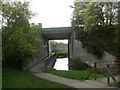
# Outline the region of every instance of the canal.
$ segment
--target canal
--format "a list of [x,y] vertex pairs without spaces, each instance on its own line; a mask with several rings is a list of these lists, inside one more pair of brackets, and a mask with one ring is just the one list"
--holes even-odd
[[57,70],[68,70],[68,58],[57,58],[56,62],[53,68]]

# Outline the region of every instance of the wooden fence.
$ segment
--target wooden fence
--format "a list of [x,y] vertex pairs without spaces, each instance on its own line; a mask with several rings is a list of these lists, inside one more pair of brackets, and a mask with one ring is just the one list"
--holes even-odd
[[[89,73],[89,75],[87,76],[87,78],[90,77],[92,73],[94,73],[94,80],[97,80],[97,72],[98,70],[102,70],[103,72],[105,72],[105,75],[107,77],[107,81],[106,82],[110,85],[111,82],[110,80],[112,79],[114,81],[114,83],[116,86],[120,87],[120,82],[119,79],[120,77],[119,76],[120,76],[120,61],[119,60],[116,60],[116,61],[103,61],[103,62],[102,61],[99,61],[99,62],[94,62],[94,65],[92,71]],[[104,64],[105,66],[104,68],[100,68],[98,67],[99,64]],[[119,78],[116,79],[115,77],[118,76]],[[110,79],[110,78],[112,78]]]

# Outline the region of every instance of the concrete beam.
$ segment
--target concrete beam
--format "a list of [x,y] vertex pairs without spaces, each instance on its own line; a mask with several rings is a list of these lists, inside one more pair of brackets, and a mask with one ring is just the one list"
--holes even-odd
[[72,27],[56,27],[54,28],[43,28],[43,34],[48,40],[52,40],[63,39],[69,39],[73,30]]

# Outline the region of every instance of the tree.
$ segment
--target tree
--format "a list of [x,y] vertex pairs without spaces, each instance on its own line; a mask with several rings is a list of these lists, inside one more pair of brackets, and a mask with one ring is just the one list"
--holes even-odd
[[21,67],[22,63],[23,62],[25,58],[32,56],[36,51],[35,42],[36,44],[36,38],[35,40],[36,35],[36,31],[30,27],[29,21],[28,21],[33,15],[31,11],[30,11],[28,7],[29,7],[29,2],[23,2],[23,3],[19,1],[17,2],[4,1],[2,2],[3,10],[2,8],[3,24],[2,28],[3,32],[2,44],[3,52],[3,57],[6,62],[9,62],[9,64],[15,65],[19,67]]
[[116,7],[117,9],[117,2],[106,2],[108,3],[103,3],[104,7],[103,10],[104,14],[104,18],[105,20],[104,21],[106,25],[110,26],[116,22],[116,16],[115,18],[117,11]]
[[[99,2],[95,3],[96,2],[93,2],[88,5],[86,10],[84,14],[84,20],[85,18],[84,22],[85,20],[84,27],[84,31],[89,31],[97,29],[98,28],[95,26],[101,25],[103,24],[104,19],[102,9],[102,7]],[[94,27],[95,27],[96,27],[95,29]]]
[[72,26],[75,27],[80,27],[84,25],[84,13],[88,4],[89,3],[81,2],[75,2],[73,7],[72,5],[71,8],[74,8],[72,22]]
[[[81,41],[83,46],[83,47],[87,48],[88,52],[92,53],[98,57],[102,57],[103,52],[106,51],[116,56],[119,56],[118,49],[118,47],[120,39],[119,40],[120,35],[119,34],[120,29],[119,25],[120,27],[119,21],[120,23],[119,13],[120,9],[119,8],[120,3],[112,2],[91,2],[87,4],[85,8],[81,8],[82,5],[80,3],[79,5],[75,4],[74,8],[73,17],[73,22],[75,22],[76,23],[72,23],[75,30],[76,38],[76,39]],[[79,15],[79,12],[83,12],[81,11],[85,11],[81,14],[81,13]],[[82,26],[81,28],[81,23],[84,24]],[[78,18],[81,17],[82,17],[82,19]],[[81,3],[83,2],[78,2]],[[82,9],[79,9],[80,8]],[[83,22],[85,23],[82,23]]]
[[50,46],[51,50],[55,52],[57,49],[58,43],[54,41],[50,41]]
[[120,0],[117,4],[117,17],[116,15],[117,21],[117,28],[115,34],[116,32],[116,38],[115,36],[114,42],[116,46],[118,49],[116,52],[117,53],[118,61],[120,58],[120,46],[119,48],[120,44]]
[[51,50],[55,52],[61,50],[65,50],[66,52],[67,48],[67,44],[66,44],[62,42],[59,43],[54,41],[55,40],[51,40],[50,42],[50,46]]

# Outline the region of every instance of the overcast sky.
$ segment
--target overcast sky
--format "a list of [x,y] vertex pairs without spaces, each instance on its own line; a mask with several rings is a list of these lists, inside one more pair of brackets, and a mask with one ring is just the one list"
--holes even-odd
[[71,10],[70,5],[73,5],[73,0],[29,0],[27,1],[31,1],[30,9],[34,12],[36,12],[37,13],[35,17],[34,17],[29,21],[32,23],[42,23],[43,28],[50,27],[62,27],[71,26],[71,22],[72,8]]

